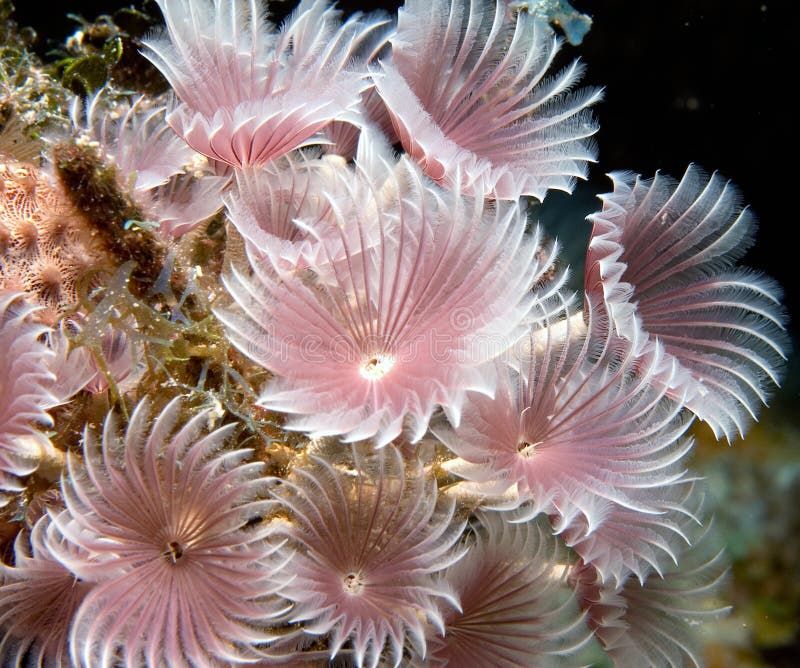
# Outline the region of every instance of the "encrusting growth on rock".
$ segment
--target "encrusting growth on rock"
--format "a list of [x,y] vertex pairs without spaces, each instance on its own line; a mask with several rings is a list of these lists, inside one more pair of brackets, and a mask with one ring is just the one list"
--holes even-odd
[[97,235],[78,212],[59,184],[34,165],[8,161],[0,162],[0,289],[22,291],[37,305],[43,308],[35,316],[48,324],[54,324],[61,316],[64,308],[76,304],[79,282],[90,277],[93,272],[100,272],[103,266],[103,247]]

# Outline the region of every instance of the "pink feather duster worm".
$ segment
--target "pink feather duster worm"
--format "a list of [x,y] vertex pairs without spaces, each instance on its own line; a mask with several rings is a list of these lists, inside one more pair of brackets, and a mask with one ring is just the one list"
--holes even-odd
[[8,503],[10,496],[7,492],[18,492],[23,489],[20,479],[35,471],[43,447],[52,448],[47,437],[36,429],[36,425],[49,425],[53,422],[46,412],[47,407],[58,404],[51,392],[54,378],[47,366],[53,354],[41,340],[49,328],[35,321],[33,317],[37,309],[26,302],[19,293],[0,289],[0,508]]
[[476,529],[475,538],[466,556],[445,571],[443,577],[459,601],[459,608],[444,611],[444,637],[434,632],[429,638],[430,655],[426,666],[446,668],[504,668],[530,666],[542,667],[564,665],[564,657],[575,653],[588,642],[590,635],[574,597],[570,595],[563,577],[567,556],[548,529],[536,521],[510,525],[499,513],[479,513],[480,526]]
[[166,20],[167,35],[145,40],[145,55],[158,67],[170,83],[179,100],[167,118],[171,126],[194,149],[208,157],[235,167],[263,165],[287,152],[318,141],[314,136],[335,118],[360,122],[352,110],[359,104],[361,91],[369,85],[365,80],[366,71],[353,59],[366,36],[387,23],[385,17],[364,20],[357,14],[341,25],[341,12],[332,9],[325,0],[303,0],[279,32],[267,21],[261,0],[157,0]]
[[595,160],[595,148],[590,138],[599,128],[586,109],[601,98],[597,88],[571,92],[583,69],[576,61],[553,78],[545,78],[560,46],[546,20],[521,11],[516,17],[502,2],[471,0],[467,3],[449,0],[408,0],[399,12],[397,35],[392,38],[392,59],[374,74],[375,84],[388,109],[405,151],[417,161],[431,178],[474,190],[481,197],[480,186],[488,186],[496,197],[512,199],[528,194],[542,200],[549,189],[571,191],[576,177],[585,178],[588,162]]
[[532,330],[530,352],[523,356],[519,371],[508,366],[500,368],[496,398],[473,395],[467,400],[461,425],[452,427],[440,422],[433,425],[434,433],[459,457],[445,466],[495,495],[508,490],[512,500],[496,507],[515,510],[515,517],[527,518],[543,512],[551,517],[555,528],[585,560],[596,562],[604,577],[622,580],[632,571],[643,578],[650,567],[658,569],[661,559],[671,559],[677,542],[682,540],[679,527],[667,511],[679,508],[685,485],[685,457],[693,442],[683,436],[691,421],[681,413],[681,404],[666,397],[664,387],[678,387],[682,381],[675,364],[659,346],[625,342],[609,332],[601,309],[590,316],[588,330],[572,318]]
[[195,159],[200,157],[182,140],[166,122],[166,107],[148,102],[143,96],[130,103],[123,99],[115,99],[113,91],[104,88],[86,102],[76,97],[72,107],[72,118],[75,131],[96,142],[102,159],[115,167],[118,183],[122,191],[128,193],[150,222],[158,223],[158,232],[169,237],[177,237],[194,229],[219,211],[222,205],[221,194],[230,177],[214,175],[208,166],[194,170]]
[[594,226],[587,256],[586,293],[605,301],[619,335],[629,339],[639,335],[640,322],[647,335],[658,339],[668,355],[674,357],[691,378],[687,407],[711,426],[717,438],[743,435],[750,421],[756,418],[761,403],[766,403],[768,391],[779,383],[787,337],[784,330],[785,317],[780,304],[781,288],[771,279],[735,264],[752,243],[756,220],[747,208],[742,208],[737,190],[728,181],[715,174],[710,177],[691,165],[680,182],[659,174],[650,181],[629,173],[613,173],[614,192],[601,196],[603,209],[589,217]]
[[138,197],[145,192],[166,184],[174,176],[181,173],[185,166],[189,165],[196,154],[165,122],[166,108],[161,104],[155,104],[142,96],[130,103],[124,98],[115,96],[113,89],[103,88],[87,100],[77,96],[72,102],[71,117],[74,131],[97,143],[97,149],[104,160],[114,165],[118,172],[121,187]]
[[308,463],[294,469],[288,480],[275,480],[273,494],[290,514],[291,522],[279,524],[289,540],[287,547],[296,553],[291,560],[294,577],[280,593],[296,603],[290,620],[301,623],[308,634],[329,636],[330,657],[335,657],[349,641],[356,666],[376,667],[387,644],[390,664],[399,667],[407,640],[419,654],[425,655],[425,618],[442,628],[438,600],[451,598],[447,584],[433,577],[462,555],[455,547],[464,525],[453,518],[454,504],[437,498],[436,484],[423,470],[421,461],[404,462],[398,450],[391,446],[364,454],[354,445],[351,456],[327,457],[310,456]]
[[[677,554],[678,562],[667,566],[661,574],[652,573],[644,582],[631,578],[624,583],[616,585],[604,581],[592,566],[579,561],[573,568],[570,578],[593,631],[616,665],[625,666],[657,665],[669,668],[698,667],[704,665],[697,629],[701,624],[722,617],[730,609],[720,604],[721,591],[728,576],[728,562],[719,543],[714,537],[713,525],[710,521],[703,524],[698,519],[685,529],[689,540]],[[703,499],[699,487],[694,487],[687,503],[694,508],[693,514],[700,518]]]
[[314,235],[311,230],[320,228],[318,222],[332,215],[331,206],[324,194],[333,181],[325,175],[332,169],[323,161],[300,152],[281,157],[263,168],[237,170],[231,191],[225,199],[228,218],[247,243],[252,262],[259,263],[264,259],[271,265],[281,265],[289,269],[305,262],[314,261]]
[[[312,149],[288,154],[263,167],[236,170],[232,187],[225,201],[228,218],[246,242],[250,263],[258,270],[271,270],[271,266],[279,266],[286,272],[306,267],[319,274],[329,267],[331,258],[336,261],[345,259],[339,222],[359,213],[347,208],[369,199],[372,193],[378,193],[390,178],[399,161],[388,141],[372,128],[364,128],[358,137],[356,156],[357,169],[354,173],[340,156],[322,155]],[[379,243],[376,224],[364,227],[366,246]],[[327,238],[325,251],[316,241],[321,235]],[[390,188],[386,202],[397,193]],[[334,202],[338,207],[338,213],[334,213]],[[370,235],[377,237],[370,241]]]
[[92,587],[91,583],[81,580],[58,559],[58,553],[71,552],[74,559],[86,559],[87,555],[78,548],[65,542],[48,515],[43,515],[36,523],[29,534],[24,531],[17,535],[14,548],[14,567],[0,562],[0,650],[4,666],[36,666],[47,668],[58,668],[70,666],[68,642],[70,625],[76,611]]
[[239,309],[216,313],[227,326],[229,337],[241,351],[278,376],[267,384],[257,402],[265,408],[291,414],[284,427],[309,432],[314,436],[340,435],[347,441],[374,438],[380,447],[398,436],[406,425],[412,442],[422,438],[434,408],[440,404],[457,424],[467,390],[493,393],[493,368],[484,364],[504,351],[525,330],[524,320],[534,304],[544,304],[558,279],[542,287],[536,295],[530,290],[551,269],[552,255],[541,251],[538,234],[526,235],[526,212],[518,202],[491,204],[446,193],[426,180],[412,163],[404,159],[389,179],[373,182],[370,170],[359,166],[356,178],[342,171],[335,194],[328,197],[334,217],[315,234],[326,271],[321,278],[315,268],[266,270],[254,262],[254,277],[236,269],[224,280]]
[[267,540],[268,530],[263,526],[246,527],[248,523],[261,517],[273,504],[258,498],[265,489],[261,463],[242,463],[252,453],[248,450],[225,450],[225,443],[236,425],[229,425],[203,435],[211,418],[209,411],[198,412],[176,430],[181,411],[179,398],[170,402],[149,428],[150,410],[146,401],[137,405],[124,436],[120,438],[114,413],[106,419],[99,449],[90,431],[86,431],[83,464],[71,452],[62,485],[67,511],[54,519],[67,540],[85,550],[92,558],[71,558],[69,554],[58,554],[61,561],[79,576],[97,583],[76,614],[70,634],[71,657],[76,664],[109,667],[119,663],[180,666],[209,665],[210,658],[223,664],[253,661],[260,656],[253,645],[268,643],[273,637],[266,629],[282,611],[275,598],[273,547]]

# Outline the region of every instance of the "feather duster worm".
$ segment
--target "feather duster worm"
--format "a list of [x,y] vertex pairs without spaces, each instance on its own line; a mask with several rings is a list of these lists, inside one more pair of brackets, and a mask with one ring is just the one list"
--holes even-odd
[[[486,204],[483,200],[455,197],[431,184],[405,159],[386,184],[341,176],[338,197],[328,197],[334,218],[328,231],[317,232],[321,256],[327,265],[324,281],[311,271],[264,270],[255,262],[253,278],[236,269],[224,282],[240,310],[218,312],[234,342],[247,356],[279,376],[268,383],[257,402],[266,408],[292,414],[284,426],[317,436],[342,435],[347,442],[374,437],[379,446],[400,435],[406,419],[411,440],[421,439],[436,404],[442,405],[457,424],[467,389],[491,394],[493,381],[485,362],[502,353],[521,333],[524,319],[537,299],[531,289],[551,267],[551,254],[535,258],[540,238],[525,234],[525,211],[519,203]],[[386,204],[383,194],[388,190],[396,195]]]
[[[633,578],[617,587],[605,581],[590,565],[580,562],[573,567],[571,578],[591,628],[617,666],[662,666],[669,668],[698,667],[704,665],[696,634],[698,625],[723,616],[729,609],[719,604],[719,595],[728,573],[727,560],[721,547],[715,539],[711,522],[702,523],[698,520],[685,530],[690,539],[678,553],[678,561],[665,568],[662,574],[651,574],[643,583]],[[703,498],[699,487],[694,487],[687,503],[694,508],[694,516],[702,517]]]
[[118,433],[114,413],[106,419],[100,449],[88,429],[85,436],[84,465],[71,453],[62,485],[67,511],[54,519],[67,540],[85,550],[92,559],[76,558],[60,553],[59,559],[79,576],[97,583],[76,614],[70,635],[71,655],[75,664],[108,667],[118,663],[181,666],[207,664],[210,658],[223,663],[253,662],[259,655],[251,645],[267,643],[273,638],[265,629],[281,611],[272,595],[274,570],[266,527],[248,529],[244,525],[266,512],[273,503],[257,499],[266,482],[260,475],[262,465],[241,463],[251,451],[222,449],[234,424],[201,435],[210,418],[207,411],[199,412],[175,431],[180,415],[180,400],[172,400],[148,430],[150,412],[146,401],[137,405],[123,439]]
[[[385,191],[381,201],[388,203],[399,194],[391,177],[399,161],[387,140],[373,129],[365,128],[359,134],[356,155],[356,171],[351,170],[343,160],[336,156],[322,156],[311,150],[283,156],[263,168],[236,170],[233,186],[225,201],[228,218],[246,241],[251,264],[259,271],[278,265],[286,272],[306,267],[319,275],[334,260],[344,260],[340,225],[350,217],[360,216],[367,218],[370,212],[351,211],[352,206],[360,203],[373,204],[372,196]],[[364,244],[370,246],[378,243],[378,225],[364,225]],[[327,238],[326,251],[322,250],[316,240],[320,235]],[[340,209],[334,214],[334,202]]]
[[593,312],[587,329],[576,335],[570,332],[570,318],[564,331],[552,325],[535,329],[531,334],[531,351],[517,369],[501,367],[495,399],[472,394],[466,404],[461,425],[434,424],[434,432],[460,459],[447,464],[450,470],[470,480],[484,483],[496,493],[511,488],[516,495],[511,507],[523,506],[515,513],[518,518],[547,513],[572,547],[588,561],[597,561],[603,576],[623,580],[631,570],[643,578],[649,568],[658,568],[659,558],[670,558],[681,535],[673,519],[663,514],[677,504],[685,472],[683,461],[693,442],[682,437],[691,421],[681,415],[681,405],[666,398],[664,389],[681,383],[676,366],[658,346],[621,341],[607,328],[602,310]]
[[428,176],[483,195],[481,187],[489,186],[492,196],[511,199],[527,194],[542,200],[549,189],[571,191],[576,177],[586,178],[587,163],[595,159],[595,150],[590,138],[599,128],[586,109],[600,99],[600,91],[593,89],[570,92],[583,71],[577,61],[553,78],[544,78],[560,46],[547,21],[523,11],[514,17],[500,1],[472,0],[468,3],[448,0],[408,0],[399,13],[397,35],[392,38],[392,57],[374,76],[376,87],[388,109],[405,151],[419,162]]
[[278,33],[266,19],[261,0],[157,0],[166,20],[168,35],[145,40],[145,55],[163,72],[180,101],[169,114],[168,122],[191,147],[204,155],[235,167],[260,166],[290,151],[317,141],[313,136],[334,119],[359,120],[351,111],[359,102],[361,91],[369,85],[364,80],[364,71],[351,62],[365,35],[386,24],[384,17],[363,20],[357,15],[340,25],[340,12],[330,8],[324,0],[303,1]]
[[36,523],[30,533],[20,532],[15,542],[13,567],[0,562],[0,652],[4,666],[36,666],[48,668],[57,668],[70,665],[68,642],[70,625],[76,611],[92,587],[91,583],[78,579],[56,556],[61,552],[70,551],[76,559],[88,558],[74,546],[66,544],[47,515],[43,515]]
[[96,143],[102,157],[116,167],[122,187],[136,196],[165,184],[192,162],[195,153],[165,122],[166,109],[163,105],[153,104],[145,97],[139,97],[130,104],[114,99],[112,89],[102,89],[86,101],[77,96],[72,103],[71,116],[74,131]]
[[325,173],[331,169],[323,161],[300,154],[288,154],[261,169],[237,170],[232,189],[225,201],[228,218],[248,244],[253,262],[259,262],[262,255],[272,265],[284,264],[289,269],[313,255],[314,236],[310,229],[319,228],[318,222],[332,214],[330,205],[323,193],[333,182]]
[[614,192],[601,196],[603,209],[589,217],[594,226],[587,256],[586,293],[605,302],[619,336],[633,338],[641,325],[648,336],[657,337],[666,351],[690,374],[692,391],[686,405],[711,426],[717,438],[743,436],[749,422],[757,417],[760,403],[766,403],[768,391],[779,383],[787,337],[784,331],[784,315],[780,305],[781,289],[771,278],[734,265],[752,243],[755,226],[754,216],[740,204],[738,192],[728,181],[715,174],[709,177],[696,167],[690,165],[680,183],[659,174],[650,181],[628,173],[613,173]]
[[509,524],[497,513],[480,513],[474,541],[465,557],[447,569],[442,576],[459,602],[459,608],[444,611],[444,637],[433,632],[429,638],[430,657],[427,666],[453,668],[500,668],[562,665],[563,656],[575,653],[588,641],[590,634],[576,603],[559,572],[565,568],[566,555],[548,530],[536,522]]
[[118,184],[121,190],[131,196],[136,204],[158,227],[160,234],[175,237],[187,233],[218,212],[222,206],[221,195],[230,178],[226,176],[216,176],[205,166],[190,172],[199,157],[172,129],[166,122],[166,110],[164,106],[150,103],[142,96],[130,104],[113,98],[113,91],[104,88],[84,103],[79,97],[75,99],[71,110],[74,130],[97,144],[100,155],[105,162],[115,167]]
[[387,643],[393,666],[399,666],[407,639],[421,655],[425,655],[425,617],[442,627],[437,601],[451,596],[447,585],[432,576],[454,562],[462,554],[454,548],[464,525],[453,518],[454,503],[437,500],[436,483],[423,472],[421,461],[405,463],[397,449],[391,446],[365,455],[353,446],[352,457],[335,462],[312,455],[307,465],[297,466],[288,480],[275,480],[272,494],[289,511],[291,522],[281,525],[295,553],[291,561],[294,577],[280,593],[296,603],[290,620],[302,623],[306,633],[329,636],[331,658],[336,656],[349,640],[357,666],[376,666]]
[[5,492],[19,492],[22,488],[20,478],[28,475],[36,469],[43,446],[50,448],[47,437],[35,429],[35,424],[48,425],[53,423],[46,412],[47,407],[57,403],[50,391],[54,378],[47,366],[53,354],[39,338],[50,330],[32,319],[37,309],[26,302],[19,293],[0,290],[0,508],[8,503],[9,497]]

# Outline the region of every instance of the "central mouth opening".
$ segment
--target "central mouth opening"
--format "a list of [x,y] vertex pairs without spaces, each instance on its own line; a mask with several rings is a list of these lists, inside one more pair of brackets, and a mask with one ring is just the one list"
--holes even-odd
[[523,440],[521,440],[517,445],[517,451],[520,456],[525,458],[529,458],[533,456],[536,446],[542,442],[537,442],[533,443]]
[[170,541],[167,545],[164,555],[166,557],[175,565],[182,557],[184,553],[183,546],[179,543],[175,541]]
[[369,380],[378,380],[385,376],[391,369],[394,366],[395,360],[387,355],[377,354],[369,357],[365,363],[360,367],[360,372],[363,377]]
[[363,579],[361,574],[351,572],[343,578],[343,588],[346,594],[355,595],[360,594],[364,586]]

